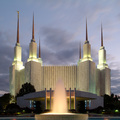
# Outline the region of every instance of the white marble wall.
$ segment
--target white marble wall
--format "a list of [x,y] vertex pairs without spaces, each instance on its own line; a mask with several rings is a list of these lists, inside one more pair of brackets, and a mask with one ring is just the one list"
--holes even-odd
[[87,61],[86,61],[79,63],[77,77],[78,77],[77,80],[77,90],[83,91],[87,92],[96,93],[96,67],[95,63],[89,60]]
[[24,72],[25,74],[25,69],[20,70],[16,70],[15,67],[15,65],[12,65],[9,70],[9,74],[10,86],[10,93],[15,96],[16,96],[16,95],[19,91],[23,83],[24,85],[25,82],[25,76]]
[[45,87],[48,91],[51,87],[54,91],[57,80],[63,80],[65,87],[68,91],[70,87],[73,91],[75,87],[76,89],[77,90],[94,93],[98,95],[110,94],[110,69],[108,68],[106,68],[100,71],[101,70],[97,69],[95,63],[89,60],[88,61],[80,62],[78,66],[41,66],[41,63],[33,61],[30,61],[25,64],[25,69],[19,70],[15,70],[15,66],[10,67],[10,90],[11,94],[16,95],[19,91],[19,90],[24,83],[29,82],[35,87],[36,91],[40,91],[45,89]]
[[109,68],[105,68],[105,94],[111,95],[111,83],[110,74],[111,70]]
[[100,95],[100,83],[101,85],[100,80],[100,70],[98,69],[96,69],[96,93],[99,97]]
[[26,84],[25,79],[25,69],[23,69],[19,71],[19,76],[20,80],[19,78],[20,84],[20,89],[25,82]]
[[30,61],[26,63],[25,66],[25,78],[26,80],[24,81],[29,82],[33,85],[34,85],[34,86],[37,92],[38,91],[43,90],[43,79],[42,68],[41,63],[33,61]]
[[110,69],[108,68],[106,68],[100,71],[100,95],[108,94],[109,96],[111,93],[111,88],[110,90],[111,85],[110,74]]
[[93,61],[89,61],[89,92],[96,94],[96,73],[97,69],[95,63]]
[[43,66],[43,72],[44,84],[44,88],[48,89],[52,88],[54,91],[56,83],[58,80],[63,80],[65,87],[67,90],[71,87],[71,89],[74,89],[76,87],[77,71],[77,66]]
[[84,91],[88,92],[89,90],[89,62],[87,61],[83,62],[81,62],[78,67],[78,73],[77,77],[78,75],[77,80],[77,90]]
[[10,87],[10,91],[11,95],[15,96],[15,65],[14,65],[10,67],[9,70],[9,79]]

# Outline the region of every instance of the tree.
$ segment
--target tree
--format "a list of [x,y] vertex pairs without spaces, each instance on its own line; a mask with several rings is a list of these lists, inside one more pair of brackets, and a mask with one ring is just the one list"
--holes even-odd
[[12,114],[17,112],[21,112],[21,111],[20,107],[16,104],[12,103],[13,104],[8,104],[6,107],[6,112],[7,112]]
[[7,108],[6,107],[10,102],[13,96],[9,93],[5,94],[4,95],[0,97],[0,104],[1,104],[3,109]]
[[109,108],[109,103],[110,105],[111,100],[113,97],[113,96],[112,94],[110,98],[110,96],[105,94],[104,97],[104,106],[105,108]]
[[29,83],[25,83],[24,85],[23,83],[21,90],[20,88],[18,95],[17,93],[17,97],[22,96],[26,94],[31,93],[36,91],[34,87],[34,86]]
[[3,110],[3,107],[0,102],[0,112],[4,111]]
[[113,94],[111,94],[111,96],[105,94],[104,97],[104,108],[109,110],[110,109],[111,110],[120,109],[120,101],[118,100],[118,96]]

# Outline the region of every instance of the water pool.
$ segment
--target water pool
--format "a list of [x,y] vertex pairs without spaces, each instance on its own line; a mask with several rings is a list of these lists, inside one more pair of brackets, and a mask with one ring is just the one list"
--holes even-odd
[[0,120],[35,120],[35,118],[33,117],[0,117]]
[[[35,120],[35,118],[33,117],[24,117],[26,118],[22,117],[17,118],[19,117],[0,117],[0,120]],[[112,118],[108,117],[100,118],[96,117],[92,118],[93,117],[87,119],[90,120],[120,120],[120,117],[110,117]]]
[[87,120],[120,120],[120,117],[118,117],[112,118],[114,117],[110,118],[110,117],[99,118],[95,117],[97,118],[90,118]]

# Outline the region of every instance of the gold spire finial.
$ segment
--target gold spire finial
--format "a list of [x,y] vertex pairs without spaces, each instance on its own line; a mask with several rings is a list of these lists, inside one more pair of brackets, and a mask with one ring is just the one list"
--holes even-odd
[[19,11],[17,11],[18,15],[18,19],[19,17]]
[[101,47],[103,47],[103,34],[102,23],[101,24]]
[[19,43],[19,11],[17,11],[18,15],[17,28],[17,43]]
[[33,14],[33,20],[32,31],[32,40],[34,40],[34,12]]
[[39,58],[41,58],[41,54],[40,47],[40,37],[39,39]]

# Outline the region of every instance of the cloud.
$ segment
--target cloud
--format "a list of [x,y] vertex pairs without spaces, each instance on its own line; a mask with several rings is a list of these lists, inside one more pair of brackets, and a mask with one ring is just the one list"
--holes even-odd
[[53,28],[42,28],[42,31],[41,32],[44,37],[45,38],[41,41],[44,41],[42,46],[43,46],[42,49],[42,55],[43,61],[48,63],[47,58],[49,61],[49,63],[54,64],[64,64],[68,63],[68,64],[72,61],[74,61],[73,64],[76,60],[75,61],[76,57],[78,61],[79,52],[78,54],[78,46],[79,48],[77,40],[75,40],[75,38],[74,34],[71,34],[64,30]]
[[0,45],[0,66],[1,70],[0,68],[0,73],[8,73],[8,69],[9,71],[8,66],[10,66],[10,63],[12,63],[13,57],[13,53],[12,55],[14,48],[13,50],[12,46],[8,45],[8,42],[10,39],[9,35],[6,33],[4,33],[0,32],[0,41],[2,41]]
[[112,67],[111,70],[111,92],[115,94],[119,94],[120,96],[120,90],[119,92],[120,88],[120,69],[118,65],[117,64],[115,68],[115,64],[113,69]]
[[0,96],[2,96],[4,94],[8,93],[8,92],[1,90],[0,91]]
[[[43,27],[41,31],[40,32],[42,36],[44,36],[43,40],[42,38],[42,43],[44,43],[40,46],[42,46],[42,57],[44,64],[49,64],[54,65],[54,64],[58,65],[62,65],[77,64],[79,57],[79,46],[80,40],[76,39],[76,33],[72,34],[71,33],[64,30],[53,28]],[[91,55],[93,60],[96,64],[97,66],[98,62],[98,50],[92,46],[91,51]],[[83,46],[84,42],[81,47],[82,47],[82,57],[83,55]]]
[[1,76],[0,77],[0,90],[2,90],[8,92],[9,92],[9,75],[3,75]]
[[69,49],[71,49],[75,47],[76,43],[74,43],[75,39],[74,41],[75,38],[73,33],[71,34],[64,30],[62,30],[57,28],[53,28],[43,27],[41,32],[44,37],[44,38],[43,42],[44,40],[44,45],[45,45],[52,50],[52,48],[54,52],[54,50],[57,51],[61,50],[66,49],[66,47]]

